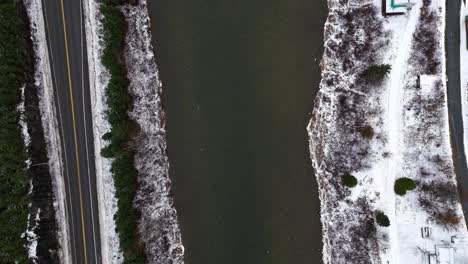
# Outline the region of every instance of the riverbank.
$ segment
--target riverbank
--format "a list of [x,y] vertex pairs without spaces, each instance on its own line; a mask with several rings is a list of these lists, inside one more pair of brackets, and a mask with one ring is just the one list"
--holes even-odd
[[[381,1],[377,0],[351,6],[334,0],[329,0],[330,11],[325,28],[325,51],[322,63],[322,82],[313,117],[309,126],[311,156],[318,178],[322,208],[322,221],[324,232],[324,263],[424,263],[429,258],[441,259],[444,251],[452,252],[453,260],[466,260],[466,229],[458,195],[449,138],[445,69],[444,30],[445,3],[441,1],[414,1],[414,5],[403,14],[385,17],[381,14]],[[369,80],[369,73],[372,68],[388,69],[381,75]],[[408,190],[401,191],[401,180],[411,183]],[[350,177],[355,181],[351,184],[346,179]]]
[[85,1],[86,29],[90,70],[91,95],[96,149],[103,149],[96,157],[101,222],[103,255],[106,263],[154,263],[183,263],[184,250],[170,191],[170,181],[168,174],[169,163],[166,155],[164,123],[163,119],[164,113],[160,102],[161,84],[150,39],[146,1],[142,0],[135,2],[130,1],[119,4],[108,1],[101,3]]

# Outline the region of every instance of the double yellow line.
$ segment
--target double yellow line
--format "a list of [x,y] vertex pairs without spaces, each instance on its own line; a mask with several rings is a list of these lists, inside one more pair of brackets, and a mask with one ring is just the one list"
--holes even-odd
[[74,136],[75,152],[77,167],[78,184],[80,203],[81,222],[82,228],[83,247],[85,263],[86,264],[88,263],[86,245],[85,225],[84,220],[82,192],[81,187],[80,165],[78,153],[78,149],[76,127],[73,95],[70,65],[68,45],[67,38],[67,34],[65,17],[64,10],[64,4],[63,0],[61,0],[61,8],[63,27],[64,39],[65,43],[66,59],[68,78],[70,98],[71,109],[72,113],[72,121]]

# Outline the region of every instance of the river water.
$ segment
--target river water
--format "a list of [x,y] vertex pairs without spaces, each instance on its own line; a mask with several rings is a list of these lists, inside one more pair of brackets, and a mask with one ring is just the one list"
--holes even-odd
[[306,264],[321,263],[321,229],[317,188],[309,156],[306,128],[320,79],[319,63],[322,51],[323,24],[327,14],[326,1],[294,0],[152,0],[150,7],[152,30],[164,92],[164,101],[168,119],[168,148],[175,200],[182,231],[187,263],[192,264]]

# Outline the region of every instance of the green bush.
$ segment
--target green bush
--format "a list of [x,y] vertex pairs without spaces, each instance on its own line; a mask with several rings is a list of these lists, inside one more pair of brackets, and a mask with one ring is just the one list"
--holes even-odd
[[378,225],[383,227],[387,227],[390,226],[390,221],[388,217],[382,212],[377,210],[375,218]]
[[400,178],[395,181],[394,189],[397,194],[402,196],[406,194],[407,191],[413,190],[416,188],[416,184],[415,183],[412,179],[403,177],[405,178]]
[[27,81],[26,74],[30,65],[26,65],[28,58],[27,41],[28,35],[26,23],[19,11],[22,7],[21,1],[0,1],[0,114],[0,243],[0,263],[28,263],[27,253],[24,247],[25,239],[20,237],[27,227],[28,215],[31,198],[28,193],[30,180],[25,163],[27,155],[19,125],[19,114],[16,107],[20,99],[20,89]]
[[375,133],[373,127],[371,126],[364,126],[359,129],[359,132],[363,138],[368,139],[370,139],[369,140],[373,138]]
[[138,212],[133,206],[133,201],[136,193],[137,177],[137,172],[132,161],[131,153],[128,148],[129,138],[129,129],[130,121],[127,113],[130,107],[130,97],[128,91],[129,82],[126,76],[126,69],[122,57],[125,37],[127,25],[125,19],[118,6],[125,2],[116,0],[106,0],[100,5],[100,10],[104,16],[103,23],[105,48],[103,52],[102,61],[103,65],[109,70],[111,77],[105,91],[108,108],[106,114],[112,130],[101,137],[109,142],[108,146],[102,149],[101,153],[104,157],[113,158],[111,169],[113,175],[116,192],[118,210],[114,216],[116,223],[116,230],[119,236],[121,248],[123,252],[125,264],[141,264],[145,263],[145,255],[138,236],[137,223],[138,225]]
[[344,185],[351,188],[356,186],[358,182],[356,178],[352,175],[348,173],[343,176],[342,177],[342,181],[343,185]]
[[369,81],[376,81],[383,80],[383,78],[390,73],[391,69],[391,66],[387,64],[383,64],[379,65],[372,65],[368,67],[365,71],[361,73],[361,77]]

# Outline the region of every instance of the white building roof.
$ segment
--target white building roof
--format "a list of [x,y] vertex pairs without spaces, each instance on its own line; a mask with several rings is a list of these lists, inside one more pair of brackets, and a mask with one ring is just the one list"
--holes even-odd
[[373,4],[374,1],[372,0],[349,0],[348,2],[348,6],[353,8],[357,8],[368,5]]
[[441,264],[454,264],[454,250],[452,247],[448,247],[438,247],[438,263]]
[[435,85],[438,79],[436,76],[432,75],[420,75],[419,80],[420,84],[421,92],[425,94],[429,94],[431,92]]

